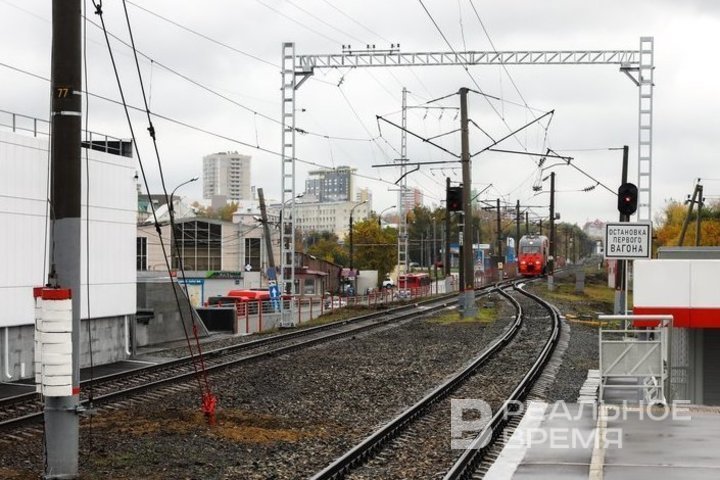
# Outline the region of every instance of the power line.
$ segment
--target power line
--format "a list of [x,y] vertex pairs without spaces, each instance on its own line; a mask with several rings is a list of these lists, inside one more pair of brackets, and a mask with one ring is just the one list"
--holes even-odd
[[[255,115],[274,123],[281,125],[280,121],[268,115],[264,114],[233,99],[182,73],[154,59],[141,51],[134,49],[138,54],[150,62],[192,84],[213,95]],[[298,133],[321,137],[347,141],[372,141],[372,138],[362,138],[334,137],[330,135],[309,131],[296,127],[295,129]],[[132,50],[132,46],[112,33],[108,32],[109,36]],[[98,28],[102,28],[90,19],[88,22]]]
[[354,23],[370,33],[385,41],[387,43],[392,43],[391,41],[369,28],[331,3],[330,1],[326,0],[321,0],[342,15],[349,19]]
[[[503,116],[485,95],[482,89],[469,70],[468,66],[463,64],[463,68],[466,72],[474,84],[488,104],[509,130],[513,131]],[[423,0],[418,0],[418,1],[445,42],[453,53],[457,53],[441,29],[436,21],[423,2]],[[525,150],[526,148],[514,134],[513,137]]]
[[342,88],[339,86],[337,87],[341,94],[343,98],[358,121],[369,136],[375,138],[374,142],[382,153],[388,160],[390,157],[384,149],[382,149],[376,139],[378,137],[374,137],[368,128],[362,120],[358,113],[346,95]]
[[[487,30],[472,0],[468,0],[480,24],[482,29],[486,36],[493,50],[496,54],[499,53]],[[530,108],[511,75],[507,67],[504,63],[500,63],[503,69],[507,75],[511,83],[521,99],[524,104],[526,108],[530,109],[534,117],[534,114]]]
[[238,49],[232,46],[215,39],[207,35],[192,29],[175,21],[128,0],[127,1],[128,4],[166,22],[215,44],[260,62],[279,69],[281,68],[281,66],[266,60],[255,55]]
[[363,40],[359,39],[359,38],[352,35],[345,31],[341,30],[305,9],[301,7],[291,0],[285,0],[285,1],[299,10],[340,34],[345,35],[359,42],[363,43]]
[[286,14],[275,8],[267,4],[261,0],[254,0],[258,3],[270,10],[298,25],[305,29],[334,43],[341,44],[341,42],[326,35],[310,27]]

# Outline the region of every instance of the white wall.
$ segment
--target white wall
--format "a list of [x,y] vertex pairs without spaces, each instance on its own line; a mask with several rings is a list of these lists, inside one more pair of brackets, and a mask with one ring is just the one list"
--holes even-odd
[[[32,287],[46,283],[46,208],[48,195],[48,138],[38,138],[0,131],[0,220],[3,232],[0,239],[0,327],[30,324],[34,323]],[[136,301],[135,243],[137,196],[135,185],[135,163],[133,159],[90,150],[90,174],[90,315],[94,318],[135,313]],[[82,231],[82,251],[86,253],[86,190],[83,185]],[[87,290],[83,286],[82,299],[82,317],[87,319]],[[82,254],[82,281],[85,286],[87,255]],[[83,184],[85,183],[85,150],[83,150]]]

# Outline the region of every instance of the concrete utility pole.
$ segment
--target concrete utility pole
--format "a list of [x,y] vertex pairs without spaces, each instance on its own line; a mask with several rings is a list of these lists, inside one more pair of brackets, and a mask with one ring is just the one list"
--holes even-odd
[[45,447],[45,466],[44,479],[76,478],[78,474],[80,386],[81,270],[81,191],[82,187],[81,162],[82,99],[81,26],[81,0],[52,0],[51,94],[52,100],[51,125],[51,175],[50,212],[52,224],[50,229],[52,250],[49,286],[71,289],[72,299],[72,396],[44,397]]
[[[268,221],[267,212],[263,188],[258,188],[257,190],[259,205],[261,216],[261,221],[263,229],[263,235],[265,238],[265,244],[267,253],[268,267],[268,280],[272,280],[276,281],[276,276],[274,256],[272,247],[272,243]],[[272,273],[272,279],[271,276],[271,271]]]
[[678,246],[682,246],[684,242],[685,237],[690,220],[695,204],[698,204],[698,214],[696,226],[696,246],[699,245],[697,238],[699,238],[700,218],[700,208],[703,202],[702,195],[703,187],[697,182],[693,191],[692,198],[684,203],[689,203],[689,208],[681,229],[680,237],[678,242]]
[[464,298],[464,304],[463,317],[474,317],[476,313],[474,294],[473,250],[472,246],[473,218],[471,210],[471,190],[472,182],[469,143],[468,114],[467,97],[469,89],[465,88],[459,89],[461,109],[461,158],[463,187],[463,211],[464,217],[463,240],[463,260],[462,265],[465,283],[461,287],[461,294]]
[[497,244],[497,252],[498,262],[502,257],[502,233],[501,218],[500,201],[499,197],[496,201],[496,214]]
[[695,246],[700,246],[701,232],[701,210],[703,206],[703,186],[699,184],[697,188],[698,192],[698,208],[696,222],[696,233]]
[[529,213],[527,210],[525,213],[525,231],[526,235],[528,235],[530,234],[529,227]]
[[[444,273],[445,277],[449,277],[451,272],[450,265],[451,258],[450,253],[450,229],[451,225],[450,221],[451,215],[448,205],[446,205],[445,229],[444,233],[445,237],[444,266]],[[446,176],[446,193],[450,187],[450,178]]]
[[515,250],[517,253],[517,249],[519,245],[520,235],[520,225],[521,221],[520,210],[520,202],[518,199],[516,202],[516,227]]
[[554,266],[556,254],[555,235],[555,172],[551,172],[550,177],[551,182],[550,193],[550,224],[549,247],[551,260],[548,263],[548,285],[551,290],[553,287],[553,282]]

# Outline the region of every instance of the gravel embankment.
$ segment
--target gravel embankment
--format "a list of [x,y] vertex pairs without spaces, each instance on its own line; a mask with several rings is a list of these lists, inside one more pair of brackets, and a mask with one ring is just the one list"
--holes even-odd
[[[570,328],[570,340],[561,365],[549,394],[547,401],[557,401],[576,402],[581,388],[587,376],[588,369],[598,369],[598,327],[593,321],[598,313],[612,313],[613,305],[606,302],[595,300],[583,295],[573,295],[549,294],[547,290],[547,284],[545,280],[529,284],[528,290],[544,298],[559,308],[566,317],[566,321]],[[574,272],[559,272],[555,277],[555,282],[558,287],[564,286],[566,290],[574,291],[575,279]],[[606,285],[606,279],[599,275],[587,275],[586,280],[586,286],[595,286]]]
[[[507,324],[511,308],[506,306],[500,320],[492,323],[458,323],[444,324],[419,320],[299,351],[236,369],[210,381],[218,399],[217,426],[208,426],[199,410],[200,392],[196,391],[150,401],[81,422],[81,479],[305,479],[415,401],[479,353]],[[597,328],[572,321],[570,343],[548,400],[575,400],[589,368],[597,368]],[[37,479],[42,472],[42,441],[36,437],[17,442],[0,453],[0,479]],[[608,307],[589,300],[554,298],[548,294],[543,283],[528,288],[558,306],[564,314],[582,311],[607,311]],[[494,377],[482,395],[491,399],[506,379]],[[573,276],[556,275],[556,283],[573,282]],[[238,341],[225,338],[222,344]]]
[[[408,429],[389,445],[376,457],[346,477],[350,480],[366,480],[441,479],[462,451],[451,449],[451,400],[447,399],[434,405],[422,419],[411,424]],[[454,392],[451,398],[462,399],[478,399],[487,402],[494,412],[511,393],[534,362],[550,334],[551,323],[544,309],[520,294],[515,296],[523,307],[526,317],[522,327],[513,340],[508,345]],[[473,432],[467,432],[466,438],[474,438]],[[490,418],[480,418],[483,423]]]
[[[480,352],[507,324],[507,314],[493,323],[457,323],[443,324],[421,320],[300,351],[229,371],[222,378],[212,377],[212,388],[218,399],[217,426],[208,427],[199,411],[199,394],[180,394],[100,416],[91,423],[84,420],[81,432],[81,474],[83,479],[179,479],[285,479],[306,478],[352,446],[382,423],[404,409]],[[1,478],[37,478],[42,469],[42,447],[39,439],[25,441],[2,454],[3,466],[0,470]]]

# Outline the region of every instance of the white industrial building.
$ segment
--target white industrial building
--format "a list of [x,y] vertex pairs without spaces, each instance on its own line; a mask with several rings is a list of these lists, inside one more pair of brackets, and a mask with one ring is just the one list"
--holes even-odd
[[[135,247],[137,202],[135,161],[130,157],[108,152],[113,151],[128,155],[130,142],[104,140],[91,142],[93,149],[83,148],[82,195],[82,290],[81,367],[89,364],[87,319],[91,318],[93,359],[96,364],[106,363],[126,358],[126,331],[136,312],[136,292]],[[0,214],[3,230],[0,240],[0,305],[0,327],[3,337],[0,347],[3,382],[33,376],[34,301],[32,288],[46,284],[52,247],[49,241],[49,162],[47,122],[14,115],[11,121],[15,131],[0,131]],[[89,165],[89,192],[86,183],[86,153]],[[24,123],[33,125],[24,132],[19,126]],[[38,124],[43,127],[45,133],[38,132]],[[87,218],[89,193],[89,223]]]
[[[371,203],[367,202],[363,203],[351,201],[323,202],[312,201],[308,202],[304,199],[298,199],[295,205],[295,215],[294,227],[303,232],[322,232],[326,231],[334,233],[341,239],[349,233],[349,225],[351,210],[353,215],[353,224],[368,218],[372,208]],[[281,204],[270,205],[269,210],[273,215],[279,216]]]
[[251,156],[240,154],[236,152],[219,152],[203,157],[203,198],[211,200],[215,197],[221,196],[233,201],[246,200],[252,200],[251,177]]

